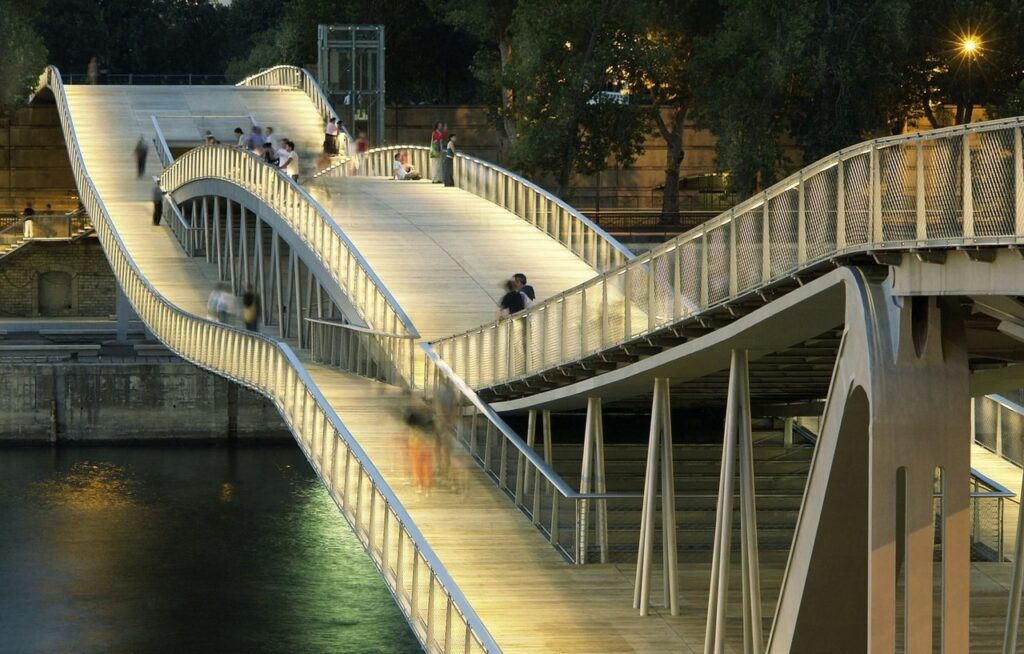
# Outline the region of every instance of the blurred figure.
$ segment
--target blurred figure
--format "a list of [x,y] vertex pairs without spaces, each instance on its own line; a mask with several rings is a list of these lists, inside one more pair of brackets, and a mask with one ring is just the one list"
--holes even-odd
[[430,149],[431,171],[433,183],[443,183],[443,165],[442,152],[444,145],[443,123],[437,122],[431,135]]
[[148,154],[148,147],[142,134],[138,140],[134,149],[134,153],[137,165],[137,178],[141,178],[145,173],[146,165],[146,161]]
[[261,128],[259,126],[253,125],[248,136],[247,136],[243,142],[244,147],[245,147],[251,151],[254,151],[262,147],[264,143],[264,139]]
[[93,56],[90,60],[87,67],[87,83],[93,85],[98,84],[99,74],[99,62],[97,57]]
[[236,127],[233,131],[236,139],[236,143],[237,147],[241,148],[245,148],[245,135],[243,131],[240,127]]
[[268,163],[275,166],[278,164],[278,159],[275,152],[273,141],[274,128],[269,126],[264,129],[263,136],[263,143],[264,157],[267,162]]
[[219,282],[211,292],[208,298],[208,308],[210,315],[216,318],[219,322],[227,324],[230,312],[231,298],[229,290],[225,283]]
[[242,298],[242,315],[245,326],[248,331],[259,332],[259,320],[261,316],[261,304],[259,296],[255,292],[252,282],[247,282],[245,286]]
[[34,210],[32,202],[27,202],[25,207],[22,212],[22,216],[27,218],[35,215],[35,210]]
[[47,203],[45,207],[44,213],[48,215],[52,215],[53,214],[52,205],[48,203]]
[[154,226],[159,226],[162,218],[163,206],[163,192],[159,185],[160,184],[155,184],[152,191],[153,211],[152,221]]
[[438,388],[434,399],[435,417],[434,423],[435,431],[435,451],[437,460],[438,476],[443,484],[452,487],[451,449],[457,422],[459,418],[459,406],[455,391],[450,384],[441,383]]
[[353,174],[369,174],[366,170],[366,160],[369,147],[369,143],[365,132],[359,132],[355,142],[356,157],[353,169]]
[[206,130],[204,134],[205,145],[214,145],[220,143],[215,137],[210,130]]
[[434,433],[434,421],[429,409],[416,399],[412,398],[405,410],[404,420],[407,430],[409,459],[414,487],[417,493],[430,494],[432,488],[433,476],[432,441]]

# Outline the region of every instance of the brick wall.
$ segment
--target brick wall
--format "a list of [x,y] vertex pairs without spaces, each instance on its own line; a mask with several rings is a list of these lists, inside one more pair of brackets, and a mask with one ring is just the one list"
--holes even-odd
[[115,300],[116,282],[97,238],[87,237],[75,242],[48,242],[34,241],[0,259],[0,317],[13,318],[29,318],[39,316],[39,275],[52,271],[66,272],[71,278],[71,307],[62,315],[80,317],[109,317],[115,313]]

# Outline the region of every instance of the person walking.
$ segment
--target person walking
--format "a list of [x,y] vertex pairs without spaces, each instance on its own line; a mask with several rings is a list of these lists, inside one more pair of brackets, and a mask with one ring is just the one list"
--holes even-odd
[[145,174],[146,166],[146,161],[148,154],[148,147],[143,136],[141,134],[134,149],[137,166],[137,178],[141,178]]
[[244,146],[251,151],[255,151],[263,146],[264,142],[264,138],[260,127],[256,125],[253,125],[248,136],[244,139]]
[[244,292],[242,298],[242,315],[245,326],[248,331],[259,332],[259,320],[261,317],[261,304],[259,296],[256,294],[252,282],[247,282],[244,288]]
[[444,166],[444,187],[455,187],[454,176],[454,171],[456,144],[456,134],[451,134],[445,149]]
[[158,183],[154,185],[152,192],[153,210],[152,222],[154,226],[159,226],[162,218],[163,206],[163,193]]
[[236,127],[233,131],[236,139],[236,144],[238,148],[244,148],[246,140],[244,131],[240,127]]
[[430,147],[431,171],[431,179],[433,183],[443,183],[443,164],[442,151],[444,147],[443,134],[443,123],[437,122],[431,135]]

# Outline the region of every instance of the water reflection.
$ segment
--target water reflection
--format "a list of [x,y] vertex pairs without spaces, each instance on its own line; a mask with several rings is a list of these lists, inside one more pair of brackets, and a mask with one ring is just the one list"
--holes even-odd
[[255,448],[165,447],[30,449],[0,450],[0,650],[16,652],[147,652],[154,651],[402,653],[420,651],[398,609],[360,546],[295,446]]

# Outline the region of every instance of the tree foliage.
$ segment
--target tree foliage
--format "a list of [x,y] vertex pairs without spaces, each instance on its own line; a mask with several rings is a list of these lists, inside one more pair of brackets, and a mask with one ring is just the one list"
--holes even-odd
[[42,41],[32,28],[31,17],[38,9],[38,3],[25,0],[0,0],[0,25],[5,26],[0,32],[0,50],[3,62],[0,66],[0,116],[6,116],[19,104],[25,101],[34,90],[46,62],[47,53]]
[[513,90],[508,112],[516,127],[516,139],[508,152],[511,164],[531,174],[547,174],[556,178],[559,194],[567,193],[572,172],[587,174],[604,169],[610,157],[626,167],[643,151],[645,112],[601,93],[620,88],[616,64],[623,52],[621,25],[629,6],[610,0],[602,0],[597,3],[575,0],[554,3],[538,0],[529,0],[518,3],[513,20],[514,47],[503,80]]

